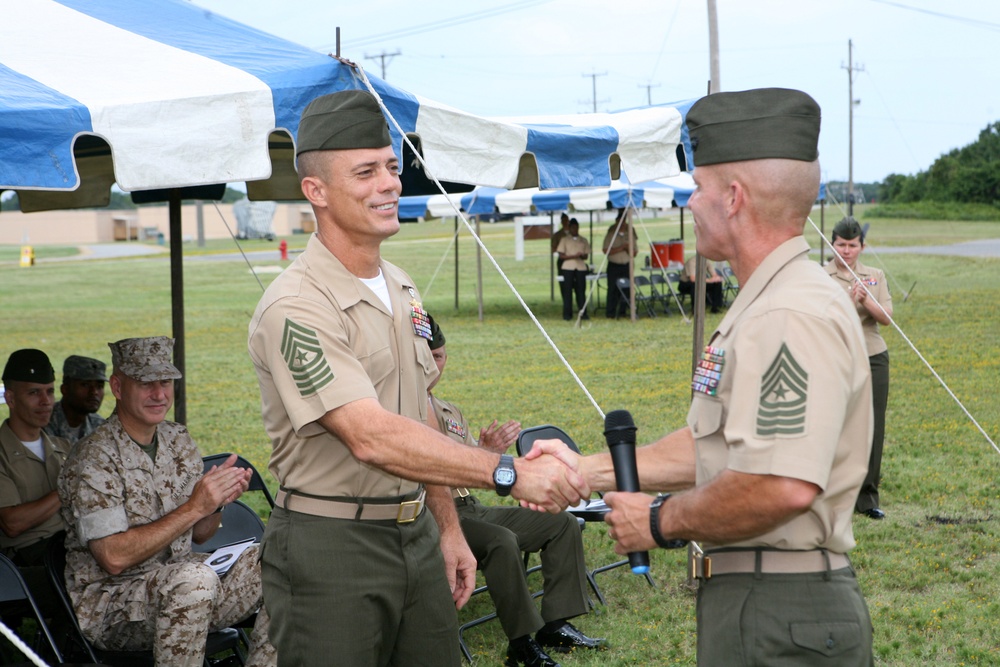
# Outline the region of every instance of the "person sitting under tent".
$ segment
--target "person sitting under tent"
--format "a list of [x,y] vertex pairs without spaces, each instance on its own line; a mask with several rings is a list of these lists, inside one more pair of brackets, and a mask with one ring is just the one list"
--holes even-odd
[[[581,532],[576,518],[565,512],[550,514],[519,507],[482,505],[466,488],[453,488],[452,493],[463,532],[484,576],[509,644],[505,664],[511,667],[556,667],[557,663],[545,651],[565,652],[578,648],[599,649],[605,640],[587,637],[567,620],[588,613],[589,607]],[[512,420],[499,426],[495,420],[487,427],[481,429],[478,443],[473,437],[467,421],[460,409],[430,393],[442,378],[447,361],[446,340],[437,322],[429,315],[432,335],[429,345],[440,374],[428,387],[430,405],[439,430],[457,442],[503,454],[509,449],[520,430],[520,424]],[[534,606],[524,573],[521,551],[540,551],[544,584],[541,615]]]
[[[712,313],[718,313],[724,304],[723,295],[723,279],[716,271],[714,262],[706,259],[705,264],[706,302],[710,307]],[[697,272],[696,267],[697,255],[692,255],[685,263],[678,285],[678,290],[681,295],[688,295],[694,304],[695,283],[697,279]]]
[[173,403],[173,381],[182,375],[171,361],[173,338],[159,337],[125,339],[110,344],[113,370],[109,385],[117,401],[114,414],[89,437],[73,447],[57,483],[66,527],[66,585],[84,635],[100,648],[116,651],[153,650],[157,665],[200,667],[204,661],[206,633],[240,622],[257,612],[247,665],[258,667],[277,664],[276,652],[268,639],[268,616],[262,602],[258,544],[241,553],[222,579],[206,562],[208,555],[192,552],[192,542],[203,543],[218,531],[225,507],[248,489],[251,472],[235,466],[236,455],[205,473],[201,456],[185,426],[164,420]]
[[49,421],[44,430],[51,435],[64,438],[72,444],[86,437],[105,421],[97,412],[100,408],[105,395],[106,371],[106,364],[99,360],[72,354],[64,360],[62,383],[60,387],[62,399],[55,404]]

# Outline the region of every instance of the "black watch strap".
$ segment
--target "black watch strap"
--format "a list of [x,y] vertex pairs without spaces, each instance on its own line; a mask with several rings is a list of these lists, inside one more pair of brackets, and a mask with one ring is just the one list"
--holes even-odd
[[653,539],[660,548],[669,549],[674,549],[683,547],[687,545],[687,540],[679,539],[667,539],[662,535],[659,525],[659,518],[660,510],[664,502],[672,496],[668,493],[659,495],[650,503],[650,528]]

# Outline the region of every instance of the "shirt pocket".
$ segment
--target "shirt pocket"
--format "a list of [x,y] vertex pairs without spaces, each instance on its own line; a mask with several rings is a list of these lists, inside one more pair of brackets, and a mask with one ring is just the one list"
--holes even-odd
[[373,350],[367,350],[365,355],[360,358],[360,362],[371,381],[373,386],[377,388],[390,376],[396,371],[396,363],[391,350],[388,346],[384,346]]
[[724,406],[718,398],[707,396],[696,391],[688,415],[687,423],[695,439],[706,437],[716,433],[722,427],[724,411]]

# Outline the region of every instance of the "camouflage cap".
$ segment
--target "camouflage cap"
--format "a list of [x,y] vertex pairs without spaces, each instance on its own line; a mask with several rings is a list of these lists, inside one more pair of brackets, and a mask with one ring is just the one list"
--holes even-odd
[[377,101],[369,92],[360,90],[348,90],[325,95],[315,99],[303,110],[297,134],[296,147],[296,156],[308,151],[371,148],[381,148],[392,144],[386,119]]
[[125,339],[108,344],[112,354],[112,364],[114,369],[137,381],[146,382],[182,378],[181,373],[171,362],[174,339],[164,336]]
[[436,322],[433,317],[428,314],[428,318],[430,322],[432,335],[429,341],[429,346],[432,351],[443,347],[446,343],[445,337],[439,326]]
[[820,108],[813,98],[802,91],[776,88],[769,88],[734,92],[717,93],[701,98],[687,111],[686,122],[690,136],[695,166],[771,158],[791,159],[810,162],[817,159],[821,115]]
[[77,355],[71,355],[65,359],[63,367],[63,380],[69,379],[91,381],[89,380],[107,381],[106,372],[106,364],[99,360]]
[[12,381],[19,381],[45,384],[54,382],[55,377],[54,370],[46,354],[38,349],[20,349],[10,355],[2,373],[2,381],[6,383]]

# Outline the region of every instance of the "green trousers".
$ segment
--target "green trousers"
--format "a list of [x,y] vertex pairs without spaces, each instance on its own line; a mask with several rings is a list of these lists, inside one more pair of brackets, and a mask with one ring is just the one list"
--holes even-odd
[[[510,506],[484,506],[471,496],[455,501],[463,532],[484,576],[499,619],[508,638],[512,639],[536,632],[547,622],[578,616],[589,612],[589,600],[586,587],[586,570],[579,524],[575,517],[565,512],[556,515]],[[534,605],[524,573],[522,551],[540,552],[544,590],[540,614]]]
[[879,492],[878,488],[881,476],[881,466],[885,428],[885,418],[889,388],[889,359],[888,350],[869,357],[872,380],[873,410],[874,415],[872,448],[869,461],[868,472],[860,490],[855,509],[860,513],[880,506]]
[[398,524],[393,521],[360,521],[324,518],[278,508],[273,511],[265,533],[261,558],[261,573],[265,605],[271,615],[270,637],[278,652],[279,667],[457,667],[461,660],[457,630],[457,614],[445,574],[436,522],[427,510],[413,523]]
[[871,622],[867,607],[852,569],[845,568],[828,572],[801,574],[728,574],[715,576],[700,585],[697,604],[697,662],[700,667],[869,667],[873,665]]

